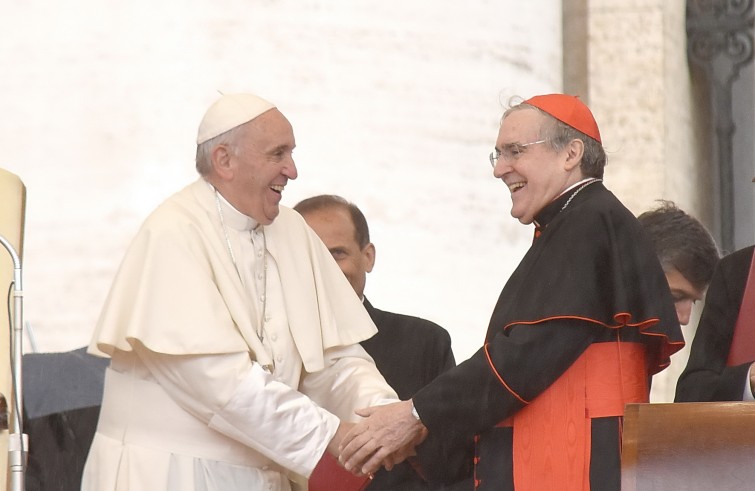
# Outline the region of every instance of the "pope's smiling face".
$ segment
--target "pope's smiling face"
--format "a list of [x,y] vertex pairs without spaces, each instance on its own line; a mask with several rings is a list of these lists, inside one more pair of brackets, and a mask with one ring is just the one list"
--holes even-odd
[[292,126],[286,118],[276,109],[271,109],[249,122],[241,126],[233,144],[225,145],[219,156],[224,163],[223,172],[225,182],[221,189],[221,193],[236,209],[264,225],[270,224],[278,215],[282,192],[289,179],[297,179],[298,173],[292,155],[295,144]]
[[[548,142],[536,143],[543,139],[541,128],[548,123],[548,117],[533,108],[523,108],[509,112],[502,121],[495,147],[501,154],[494,168],[494,177],[501,178],[510,190],[512,202],[511,215],[524,224],[532,223],[536,215],[567,188],[583,178],[578,163],[574,165],[574,149],[569,144],[562,150],[553,150]],[[581,160],[581,150],[577,157]]]

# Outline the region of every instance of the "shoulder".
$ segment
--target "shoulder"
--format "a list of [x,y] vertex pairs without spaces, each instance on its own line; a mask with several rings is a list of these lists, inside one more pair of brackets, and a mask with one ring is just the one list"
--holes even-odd
[[167,198],[150,213],[141,226],[139,234],[143,235],[148,234],[151,238],[164,237],[175,237],[191,233],[192,230],[197,231],[201,227],[207,226],[211,220],[209,214],[207,205],[201,202],[195,192],[196,188],[196,183],[187,187]]
[[574,208],[573,213],[579,216],[581,222],[586,221],[583,219],[601,220],[611,224],[622,223],[631,223],[633,228],[639,230],[640,226],[639,222],[634,215],[612,192],[601,185],[594,188],[588,195],[590,198],[578,203]]
[[620,231],[633,231],[640,230],[641,226],[636,218],[620,201],[615,195],[600,183],[593,183],[580,192],[573,194],[574,198],[571,202],[567,201],[561,210],[556,215],[546,229],[551,229],[577,237],[585,234],[592,239],[597,229],[615,228]]
[[720,260],[722,267],[740,267],[749,265],[753,257],[753,251],[755,250],[755,246],[750,246],[738,250],[726,256]]
[[580,215],[578,220],[583,231],[590,237],[595,238],[595,230],[599,229],[605,232],[599,235],[607,246],[635,251],[642,256],[650,255],[655,260],[657,255],[648,235],[638,219],[611,191],[604,189],[603,193],[597,193],[597,199],[588,207],[584,216]]
[[[628,245],[640,243],[643,250],[653,251],[638,219],[629,211],[613,193],[601,185],[595,184],[586,188],[583,195],[579,195],[571,204],[558,214],[547,228],[551,229],[549,243],[562,253],[590,255],[602,249],[615,247],[617,243]],[[563,244],[572,244],[581,243],[586,247],[563,248]]]
[[379,330],[388,329],[395,331],[440,338],[448,338],[450,341],[450,336],[446,329],[432,321],[419,317],[376,309],[370,305],[367,310],[370,315],[377,326]]
[[279,215],[275,219],[274,223],[279,221],[284,222],[288,224],[294,224],[303,228],[307,228],[306,223],[301,215],[295,210],[291,208],[281,205],[279,208]]
[[301,215],[291,208],[280,206],[278,215],[273,222],[265,227],[266,234],[268,242],[268,246],[271,251],[275,250],[279,255],[284,253],[294,256],[301,256],[306,250],[310,260],[314,260],[319,263],[325,262],[330,263],[337,269],[330,253],[316,234],[307,224]]
[[751,267],[753,256],[754,246],[749,246],[727,255],[720,260],[715,269],[709,290],[714,292],[720,288],[739,290],[744,290]]
[[266,230],[275,233],[284,233],[290,235],[314,235],[314,233],[306,223],[302,216],[296,211],[288,207],[280,205],[279,210],[279,214],[271,224],[266,226]]

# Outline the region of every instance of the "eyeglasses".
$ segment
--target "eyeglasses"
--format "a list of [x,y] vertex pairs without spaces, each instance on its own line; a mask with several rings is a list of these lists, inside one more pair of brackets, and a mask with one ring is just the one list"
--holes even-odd
[[546,139],[536,141],[522,144],[516,143],[510,143],[502,146],[502,150],[496,149],[489,154],[489,161],[494,168],[499,160],[502,156],[504,160],[509,162],[518,158],[525,148],[529,146],[546,142]]

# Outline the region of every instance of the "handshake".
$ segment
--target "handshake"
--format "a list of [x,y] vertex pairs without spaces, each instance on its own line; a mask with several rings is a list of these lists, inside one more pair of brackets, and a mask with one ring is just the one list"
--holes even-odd
[[413,402],[409,400],[380,406],[376,406],[357,410],[356,414],[366,418],[358,423],[350,423],[342,422],[335,436],[328,447],[328,451],[338,458],[339,462],[346,470],[358,475],[373,475],[381,466],[390,471],[393,466],[416,454],[415,447],[427,438],[427,428],[412,414]]

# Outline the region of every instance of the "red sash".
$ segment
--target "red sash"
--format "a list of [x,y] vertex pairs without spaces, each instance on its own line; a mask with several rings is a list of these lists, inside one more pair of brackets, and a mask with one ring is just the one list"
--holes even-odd
[[648,402],[648,375],[645,359],[645,348],[641,343],[612,343],[597,343],[590,346],[558,380],[514,416],[502,422],[497,426],[513,426],[513,448],[514,486],[517,491],[536,491],[556,489],[563,491],[590,491],[589,475],[591,444],[591,418],[623,416],[625,403]]
[[737,319],[734,329],[733,337],[727,361],[727,366],[734,366],[755,361],[755,252],[751,261],[749,273]]

